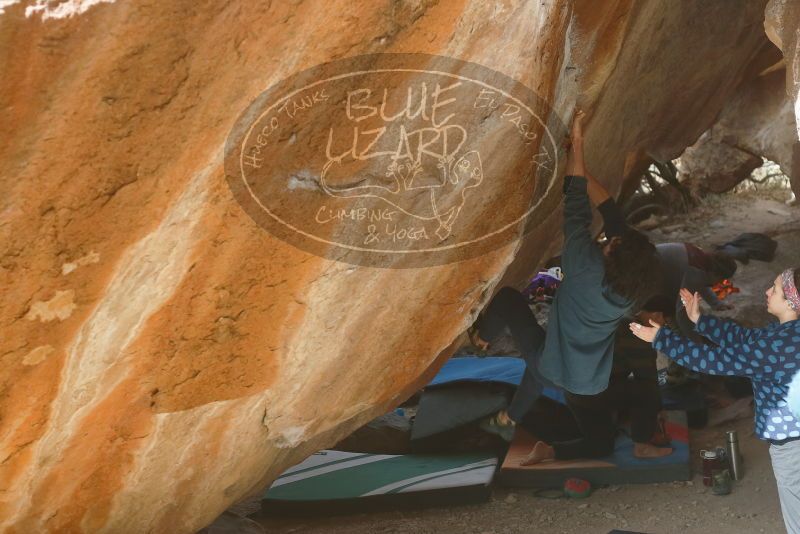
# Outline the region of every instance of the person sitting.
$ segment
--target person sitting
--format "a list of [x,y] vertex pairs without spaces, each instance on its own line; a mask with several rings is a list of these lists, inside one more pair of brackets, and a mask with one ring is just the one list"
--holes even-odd
[[800,297],[798,290],[800,283],[800,269],[787,269],[778,275],[766,291],[767,312],[779,319],[763,328],[745,328],[730,320],[700,313],[699,293],[682,289],[680,294],[688,317],[695,326],[696,332],[714,344],[710,346],[695,342],[652,320],[647,323],[633,322],[628,326],[635,335],[680,364],[697,372],[714,375],[741,376],[751,379],[755,406],[755,436],[770,443],[769,449],[784,521],[788,533],[800,533],[800,414],[794,413],[789,405],[791,398],[789,392],[800,365]]
[[[594,395],[606,389],[611,371],[615,330],[632,309],[641,306],[651,295],[653,287],[658,287],[660,266],[654,246],[644,235],[618,222],[625,221],[607,190],[586,172],[583,159],[582,112],[578,112],[573,122],[570,153],[564,185],[564,209],[562,267],[564,278],[550,307],[546,335],[528,306],[525,297],[517,290],[507,287],[499,290],[469,333],[474,345],[485,349],[507,326],[526,364],[525,373],[507,411],[501,411],[484,423],[483,428],[510,440],[516,423],[533,407],[546,382],[578,395]],[[598,247],[590,231],[592,216],[590,201],[597,206],[606,223],[606,234],[611,237],[603,248]]]
[[697,291],[713,309],[719,311],[732,309],[732,307],[718,299],[711,287],[733,276],[738,268],[734,259],[721,252],[708,253],[692,243],[676,242],[657,244],[656,249],[661,262],[663,275],[663,294],[672,301],[678,327],[684,335],[690,335],[694,328],[688,320],[678,297],[681,288],[686,288],[693,292]]
[[[633,453],[635,457],[644,459],[666,456],[672,452],[671,448],[653,444],[659,425],[659,414],[662,408],[656,364],[657,353],[649,344],[638,339],[631,333],[627,324],[621,324],[616,331],[614,357],[608,388],[597,395],[581,395],[565,392],[566,403],[576,421],[581,437],[570,441],[549,443],[538,441],[529,455],[520,464],[530,465],[549,460],[593,459],[608,456],[613,452],[618,431],[614,418],[616,414],[627,411],[630,416],[630,436],[634,444]],[[642,311],[635,316],[634,320],[645,323],[650,320],[662,323],[672,312],[671,303],[664,296],[657,296],[646,303]]]

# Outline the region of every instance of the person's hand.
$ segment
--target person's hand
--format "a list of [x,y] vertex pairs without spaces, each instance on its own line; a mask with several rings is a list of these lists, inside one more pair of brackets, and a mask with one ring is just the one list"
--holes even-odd
[[642,310],[633,317],[634,322],[637,322],[641,324],[648,324],[651,320],[658,324],[664,324],[665,320],[662,312],[651,312]]
[[468,336],[472,345],[482,351],[488,350],[490,344],[479,336],[477,328],[470,328],[468,331]]
[[570,140],[571,146],[574,149],[582,148],[583,136],[582,123],[585,116],[585,112],[581,110],[577,110],[573,118]]
[[691,293],[687,288],[682,288],[680,291],[680,297],[686,311],[688,317],[693,323],[697,323],[700,316],[700,308],[699,306],[701,298],[698,292]]
[[652,320],[649,321],[651,326],[645,326],[639,323],[633,322],[628,325],[632,333],[638,338],[649,343],[652,343],[661,327],[661,325]]

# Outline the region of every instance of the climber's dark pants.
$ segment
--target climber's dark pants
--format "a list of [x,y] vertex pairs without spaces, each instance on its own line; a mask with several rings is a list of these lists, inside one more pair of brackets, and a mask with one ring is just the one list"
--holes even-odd
[[657,378],[656,357],[655,351],[649,345],[635,338],[626,329],[616,336],[614,362],[608,388],[597,395],[581,395],[565,392],[566,403],[574,416],[582,438],[567,442],[553,443],[556,459],[565,460],[580,458],[597,458],[609,455],[613,452],[617,431],[614,414],[619,411],[627,411],[630,417],[632,442],[648,443],[655,433],[658,425],[658,414],[662,407]]
[[526,363],[526,370],[508,409],[509,416],[518,423],[532,407],[542,392],[543,381],[537,369],[545,339],[545,330],[539,325],[524,296],[518,291],[509,287],[504,287],[493,298],[478,323],[478,334],[480,338],[490,343],[508,327],[517,348]]

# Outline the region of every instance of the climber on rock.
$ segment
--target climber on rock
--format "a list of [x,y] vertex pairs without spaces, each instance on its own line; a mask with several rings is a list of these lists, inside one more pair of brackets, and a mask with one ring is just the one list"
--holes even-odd
[[[582,113],[578,111],[572,124],[570,151],[564,183],[564,209],[562,266],[564,279],[551,306],[546,333],[536,320],[524,297],[512,288],[501,288],[470,331],[472,342],[483,349],[507,326],[526,363],[526,371],[508,410],[499,412],[482,424],[484,429],[510,440],[516,423],[530,410],[541,393],[544,384],[550,383],[578,395],[595,395],[607,389],[612,365],[615,333],[619,324],[633,310],[642,306],[660,284],[660,266],[654,245],[643,235],[625,225],[623,216],[606,189],[586,172],[583,155]],[[601,247],[597,245],[590,230],[592,215],[590,201],[603,216],[608,242]]]
[[[566,391],[565,400],[575,419],[581,435],[578,439],[549,443],[539,440],[521,464],[530,465],[549,460],[595,459],[610,455],[614,450],[618,427],[615,415],[627,413],[630,420],[630,436],[633,443],[633,456],[643,459],[663,457],[671,454],[672,448],[665,446],[670,442],[658,417],[662,408],[656,363],[657,353],[649,344],[635,338],[625,321],[617,328],[612,369],[608,389],[595,395],[578,395]],[[667,317],[671,317],[673,309],[670,300],[658,294],[646,303],[643,308],[633,319],[638,322],[648,324],[650,320],[663,324]]]

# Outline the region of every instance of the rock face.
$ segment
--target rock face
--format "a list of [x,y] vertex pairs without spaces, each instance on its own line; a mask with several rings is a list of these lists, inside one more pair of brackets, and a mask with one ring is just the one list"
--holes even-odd
[[[763,57],[768,42],[764,35],[748,26],[763,21],[763,2],[730,4],[723,2],[683,3],[648,2],[617,3],[598,11],[597,2],[575,3],[575,34],[586,39],[579,44],[594,42],[594,46],[571,46],[571,63],[582,68],[576,95],[577,103],[591,113],[587,137],[587,165],[588,169],[616,191],[628,177],[639,176],[651,160],[666,161],[676,158],[717,120],[718,113],[741,85],[759,73],[752,65]],[[560,241],[538,239],[532,235],[525,240],[514,261],[506,272],[502,283],[517,284],[543,256],[548,257],[558,252]],[[548,224],[556,228],[559,222],[556,213]]]
[[[798,29],[800,25],[800,5],[790,0],[770,0],[767,6],[764,25],[766,33],[771,41],[783,52],[786,69],[786,94],[794,109],[796,134],[793,140],[792,153],[792,172],[790,176],[793,190],[796,195],[800,194],[800,177],[795,169],[800,169],[800,143],[797,142],[800,137],[800,67],[798,67],[798,58],[800,58],[800,40],[798,40]],[[781,163],[782,167],[785,173],[787,168]]]
[[795,150],[795,118],[792,103],[786,96],[784,90],[785,70],[779,69],[758,77],[743,87],[725,107],[718,122],[681,156],[683,170],[692,186],[713,193],[726,192],[751,175],[752,171],[762,165],[762,157],[777,162],[787,176],[793,177],[796,172],[793,166],[793,154]]
[[[15,532],[191,532],[208,523],[232,503],[260,490],[285,468],[340,438],[411,394],[437,370],[454,338],[469,325],[501,280],[517,282],[544,256],[559,248],[558,181],[528,177],[522,157],[540,154],[547,133],[559,139],[558,117],[569,118],[576,102],[589,112],[587,159],[592,172],[615,189],[651,156],[674,157],[706,130],[745,77],[746,69],[763,45],[764,2],[748,0],[685,3],[653,1],[510,2],[498,7],[482,1],[365,3],[306,1],[255,3],[245,2],[4,1],[1,23],[0,121],[2,174],[0,300],[0,530]],[[484,163],[510,172],[485,177],[486,192],[458,221],[476,228],[492,223],[509,205],[536,206],[526,235],[469,258],[453,254],[434,265],[398,268],[390,258],[379,265],[340,262],[296,247],[259,226],[227,184],[225,142],[240,116],[269,86],[317,64],[349,56],[384,52],[440,55],[481,64],[520,82],[548,103],[527,152],[498,134],[506,109],[492,108],[468,132]],[[278,136],[286,148],[311,131],[308,122]],[[287,180],[301,190],[319,179],[299,172]],[[326,227],[328,239],[348,223],[345,216]],[[410,83],[408,74],[394,78],[394,90]],[[555,172],[559,167],[557,151],[549,151]],[[357,172],[379,172],[365,163]]]
[[749,177],[753,171],[761,166],[763,161],[759,155],[742,149],[735,145],[735,141],[722,135],[719,128],[715,126],[714,130],[704,133],[696,144],[688,148],[681,157],[681,181],[698,196],[702,196],[708,193],[722,193],[730,191],[741,182]]
[[714,193],[721,193],[729,190],[749,176],[754,169],[762,165],[762,157],[778,163],[784,173],[796,184],[797,178],[793,163],[794,155],[798,145],[793,100],[788,97],[785,90],[786,72],[780,52],[771,45],[767,45],[748,70],[753,74],[743,82],[724,107],[716,123],[681,155],[682,171],[692,187]]

